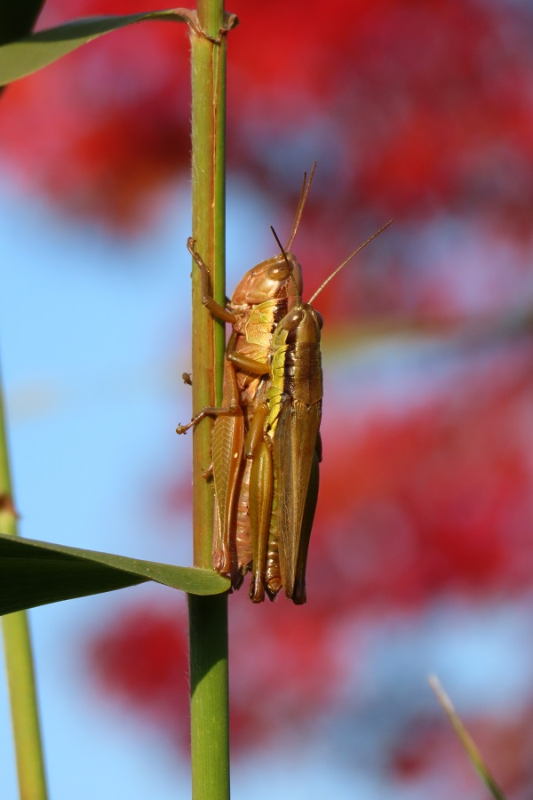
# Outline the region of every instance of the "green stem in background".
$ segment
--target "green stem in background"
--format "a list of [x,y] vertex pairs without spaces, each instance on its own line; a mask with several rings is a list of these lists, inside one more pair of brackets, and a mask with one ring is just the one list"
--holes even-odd
[[[16,757],[20,800],[46,800],[47,794],[44,765],[30,636],[27,615],[24,611],[2,616],[2,623],[5,657],[9,690]],[[10,535],[18,536],[17,524],[10,475],[6,427],[1,381],[0,383],[0,532]]]
[[488,790],[491,796],[496,800],[506,800],[505,796],[487,767],[479,750],[458,715],[449,697],[441,685],[439,680],[435,675],[431,675],[428,679],[429,684],[435,693],[467,754],[475,770]]
[[[225,304],[225,124],[226,35],[221,33],[224,22],[224,0],[199,0],[197,9],[199,30],[191,29],[192,100],[192,230],[196,248],[210,269],[213,294],[220,303]],[[227,800],[229,796],[229,728],[227,596],[201,597],[189,595],[191,714],[191,751],[193,800]],[[225,337],[224,326],[202,305],[199,269],[192,263],[192,287],[193,297],[192,328],[193,412],[220,402]],[[210,569],[214,510],[212,483],[202,479],[202,473],[211,463],[211,423],[205,420],[193,432],[193,495],[194,565]]]

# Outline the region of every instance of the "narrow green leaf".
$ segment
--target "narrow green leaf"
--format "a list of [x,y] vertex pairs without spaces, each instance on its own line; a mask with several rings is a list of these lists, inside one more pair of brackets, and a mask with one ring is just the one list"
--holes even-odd
[[142,560],[116,555],[58,545],[0,534],[0,615],[45,604],[119,589],[151,580],[192,594],[211,595],[223,593],[229,589],[230,581],[211,570],[177,566]]
[[146,20],[165,20],[189,23],[195,25],[195,13],[186,9],[170,9],[166,10],[128,15],[97,17],[76,20],[50,29],[44,30],[17,41],[13,41],[0,47],[0,85],[5,85],[28,75],[48,65],[85,44],[109,32]]
[[505,796],[487,767],[479,750],[462,722],[455,709],[452,702],[435,675],[431,675],[428,679],[429,684],[435,693],[448,718],[451,723],[475,770],[488,790],[491,796],[496,800],[506,800]]
[[44,0],[4,0],[0,0],[0,45],[16,40],[28,35],[33,27],[41,9],[44,4]]

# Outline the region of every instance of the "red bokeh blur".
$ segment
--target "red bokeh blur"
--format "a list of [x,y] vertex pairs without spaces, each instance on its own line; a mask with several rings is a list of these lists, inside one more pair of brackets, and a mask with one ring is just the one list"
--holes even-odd
[[[342,274],[316,303],[325,318],[337,396],[327,395],[323,433],[325,449],[319,506],[310,554],[308,606],[295,610],[281,599],[272,606],[253,608],[242,594],[231,599],[232,721],[236,752],[243,752],[288,729],[296,736],[339,711],[346,685],[357,686],[359,621],[403,613],[415,617],[450,593],[469,604],[496,597],[521,598],[532,584],[533,464],[531,457],[533,382],[530,328],[533,185],[533,11],[527,3],[434,0],[431,4],[409,0],[250,3],[237,0],[228,8],[241,18],[229,41],[228,163],[231,176],[244,175],[264,194],[271,195],[285,220],[292,216],[303,173],[316,157],[319,167],[296,248],[312,289],[360,241],[392,216],[396,225],[362,255],[359,268]],[[185,27],[153,23],[123,31],[84,49],[5,93],[0,145],[20,177],[72,212],[99,216],[108,225],[133,232],[149,224],[160,196],[190,169],[188,48]],[[165,608],[133,608],[90,646],[101,687],[122,697],[186,746],[186,640]],[[461,775],[466,766],[434,711],[400,725],[382,758],[401,782],[436,768]],[[530,778],[527,712],[533,703],[531,694],[516,717],[469,720],[486,744],[487,757],[509,791],[524,790]],[[80,15],[131,12],[161,7],[158,1],[49,0],[40,27]],[[352,364],[371,342],[388,371],[396,349],[401,361],[393,376],[369,390],[350,378]],[[170,515],[185,490],[171,484],[160,505]],[[28,130],[39,130],[38,141],[30,142]],[[382,354],[392,340],[392,356]]]

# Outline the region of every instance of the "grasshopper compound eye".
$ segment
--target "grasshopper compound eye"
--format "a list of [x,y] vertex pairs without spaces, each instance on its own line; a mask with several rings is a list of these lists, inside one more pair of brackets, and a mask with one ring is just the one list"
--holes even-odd
[[286,258],[281,263],[271,266],[267,271],[268,278],[275,281],[282,281],[288,279],[292,272],[292,267],[290,263]]

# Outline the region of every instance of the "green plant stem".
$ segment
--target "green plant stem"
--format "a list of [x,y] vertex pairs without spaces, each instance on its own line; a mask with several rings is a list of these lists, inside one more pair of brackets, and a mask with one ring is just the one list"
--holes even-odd
[[[197,11],[200,28],[206,35],[191,30],[192,102],[192,225],[196,248],[209,266],[213,293],[218,302],[224,304],[225,231],[225,93],[226,36],[220,34],[224,17],[224,0],[199,0]],[[189,595],[191,710],[191,748],[193,800],[227,800],[229,796],[229,730],[227,596],[200,597]],[[204,407],[220,404],[225,335],[224,328],[202,304],[199,269],[192,263],[193,320],[192,326],[193,409],[195,413]],[[193,436],[193,497],[194,565],[210,569],[213,525],[213,486],[202,478],[202,473],[211,462],[211,421],[205,420],[196,427]]]
[[[16,612],[2,617],[2,624],[7,675],[11,707],[12,720],[16,757],[20,800],[46,800],[47,794],[44,764],[30,635],[26,612]],[[0,386],[0,532],[10,535],[18,536],[17,519],[15,511],[10,474],[5,416],[1,383]]]
[[228,691],[228,654],[227,595],[212,597],[189,596],[190,654],[192,794],[194,800],[227,800],[230,795],[229,738]]
[[443,708],[474,768],[480,778],[489,791],[494,800],[506,800],[505,795],[490,772],[478,748],[462,722],[455,709],[451,700],[443,688],[437,676],[431,675],[428,679],[429,684],[435,693],[438,700]]

